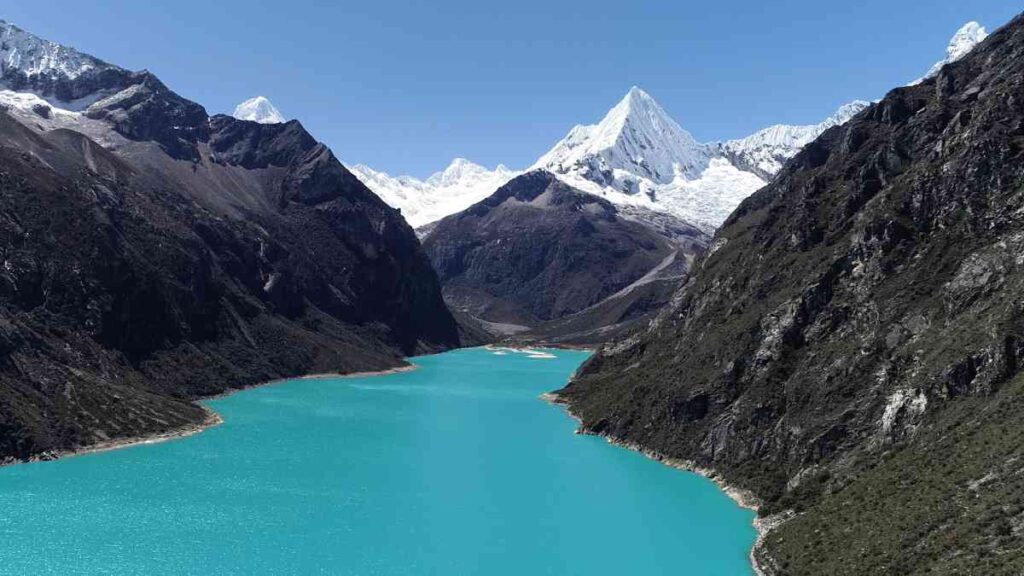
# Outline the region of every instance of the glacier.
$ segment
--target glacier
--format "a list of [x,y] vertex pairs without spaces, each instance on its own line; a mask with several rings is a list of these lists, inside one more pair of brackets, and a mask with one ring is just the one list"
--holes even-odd
[[713,145],[718,152],[727,158],[740,169],[752,172],[765,180],[771,179],[782,167],[785,162],[828,129],[843,124],[871,104],[867,101],[855,100],[841,106],[835,113],[818,124],[797,126],[778,124],[758,131],[744,138],[731,140]]
[[461,211],[491,195],[497,189],[522,172],[510,170],[503,165],[491,170],[462,158],[455,158],[447,168],[423,180],[408,176],[392,176],[384,172],[376,171],[364,165],[351,166],[350,170],[365,184],[388,204],[400,210],[408,223],[415,228],[434,222],[448,215]]

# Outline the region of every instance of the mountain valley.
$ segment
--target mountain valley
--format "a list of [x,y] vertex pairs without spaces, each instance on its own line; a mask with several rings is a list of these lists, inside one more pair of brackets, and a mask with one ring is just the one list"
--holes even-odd
[[[148,70],[132,71],[0,21],[0,456],[8,509],[29,511],[0,526],[27,548],[40,526],[95,526],[89,505],[117,503],[118,493],[81,491],[73,470],[131,494],[130,519],[110,505],[104,526],[150,526],[143,540],[164,541],[163,524],[186,536],[196,525],[227,540],[173,541],[180,566],[203,567],[200,548],[222,568],[269,570],[255,551],[269,548],[275,568],[408,574],[488,568],[491,574],[524,573],[510,559],[542,540],[520,566],[629,573],[630,554],[643,555],[642,572],[751,568],[758,576],[1020,574],[1024,567],[1024,298],[1024,14],[991,33],[974,21],[961,27],[926,74],[873,100],[850,100],[818,123],[772,125],[740,138],[700,142],[644,90],[634,85],[596,124],[579,124],[524,169],[488,168],[461,157],[426,178],[392,175],[359,163],[348,167],[298,121],[258,95],[220,115],[177,93]],[[48,557],[16,549],[20,566],[88,556],[93,567],[152,566],[156,558],[110,540],[98,556],[75,550],[75,529],[47,541]],[[190,434],[223,422],[218,409],[236,419],[188,446],[75,467],[22,463]],[[590,543],[622,541],[631,547],[582,558],[555,558],[565,542],[584,557]],[[124,488],[141,477],[174,495],[155,504],[149,486]],[[707,478],[678,474],[618,445]],[[274,381],[255,395],[222,395]],[[687,548],[672,529],[709,549]],[[731,556],[716,564],[713,541]],[[278,99],[283,83],[259,91]],[[398,540],[403,553],[380,554]],[[303,539],[301,557],[286,542]],[[298,116],[300,103],[282,100]]]

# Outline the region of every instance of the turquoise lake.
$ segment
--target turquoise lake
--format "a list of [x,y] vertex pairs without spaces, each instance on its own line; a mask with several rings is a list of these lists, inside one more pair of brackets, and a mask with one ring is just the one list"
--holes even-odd
[[207,403],[225,418],[224,424],[183,439],[0,469],[0,574],[332,574],[355,575],[751,575],[747,553],[754,540],[753,513],[738,507],[710,481],[660,464],[594,437],[574,435],[575,422],[560,409],[537,398],[540,393],[560,388],[588,354],[574,351],[547,351],[552,357],[471,349],[411,359],[420,369],[394,375],[343,379],[296,380],[254,389]]

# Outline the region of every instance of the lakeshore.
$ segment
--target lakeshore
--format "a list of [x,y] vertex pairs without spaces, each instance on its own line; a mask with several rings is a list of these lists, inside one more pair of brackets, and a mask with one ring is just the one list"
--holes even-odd
[[257,384],[232,389],[197,400],[205,413],[204,421],[149,434],[110,439],[72,449],[44,452],[26,460],[13,460],[0,461],[0,468],[20,464],[51,461],[59,459],[117,450],[137,446],[153,444],[184,438],[197,434],[223,423],[224,417],[201,403],[226,397],[245,391],[284,383],[296,380],[342,379],[383,376],[413,371],[418,367],[413,364],[409,364],[383,370],[346,373],[322,373],[277,379]]
[[624,440],[608,434],[595,434],[585,429],[580,418],[572,412],[571,406],[555,392],[545,392],[538,396],[541,400],[562,408],[565,414],[577,422],[576,434],[601,437],[611,445],[639,453],[652,460],[671,468],[696,474],[712,482],[741,508],[747,509],[755,513],[752,525],[757,534],[755,541],[749,552],[749,560],[752,568],[757,576],[770,576],[771,572],[759,561],[757,554],[769,532],[790,517],[787,513],[764,518],[758,515],[761,503],[754,493],[748,490],[731,485],[713,469],[698,465],[690,460],[671,457],[645,447],[637,443]]
[[151,442],[135,448],[0,469],[0,530],[11,536],[0,552],[0,563],[18,574],[47,574],[68,571],[173,574],[207,571],[223,573],[318,572],[383,575],[473,573],[501,576],[527,573],[672,574],[681,563],[699,574],[749,574],[746,553],[755,536],[750,526],[750,512],[737,507],[713,484],[695,475],[681,475],[598,439],[571,434],[575,424],[561,412],[536,401],[537,394],[560,386],[588,355],[578,352],[547,349],[501,355],[481,347],[413,359],[418,368],[406,367],[384,376],[298,378],[203,402],[223,423],[174,442]]

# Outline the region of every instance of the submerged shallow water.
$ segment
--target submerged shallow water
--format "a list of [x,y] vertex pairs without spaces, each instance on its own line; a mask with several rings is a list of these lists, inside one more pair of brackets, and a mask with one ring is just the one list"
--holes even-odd
[[560,350],[541,356],[472,349],[413,359],[419,370],[385,376],[322,380],[296,380],[246,391],[207,403],[226,419],[222,425],[180,440],[0,469],[0,574],[263,574],[440,575],[750,575],[747,553],[755,538],[751,512],[738,507],[711,482],[697,475],[674,470],[594,437],[572,435],[575,424],[561,409],[537,399],[540,393],[560,388],[587,353]]

